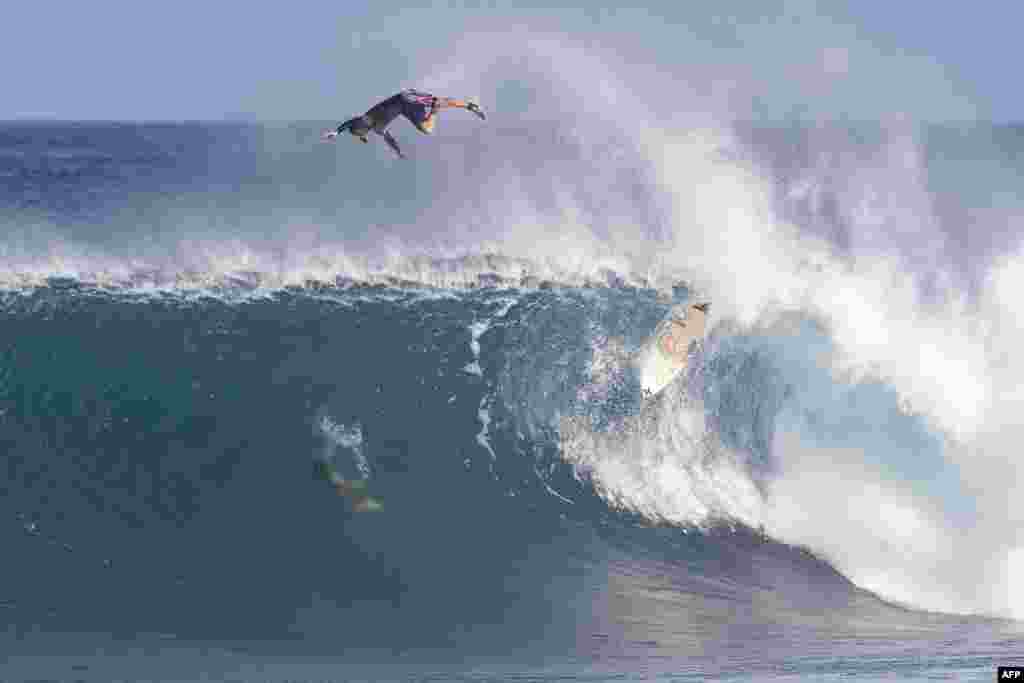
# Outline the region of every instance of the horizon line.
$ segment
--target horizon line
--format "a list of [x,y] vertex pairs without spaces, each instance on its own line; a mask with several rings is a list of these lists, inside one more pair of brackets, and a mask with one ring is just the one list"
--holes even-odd
[[[123,119],[109,118],[64,118],[53,116],[21,116],[9,118],[0,118],[0,125],[49,124],[164,125],[221,125],[242,124],[255,125],[278,124],[320,124],[333,121],[337,118],[271,118],[249,117],[195,118],[127,118]],[[882,118],[866,119],[851,119],[839,117],[810,119],[801,117],[785,118],[762,118],[747,117],[731,119],[728,124],[747,124],[776,126],[798,124],[832,124],[857,125],[885,123],[893,119]],[[1024,126],[1024,119],[952,119],[948,120],[930,119],[909,119],[901,119],[909,123],[920,125],[956,126],[979,125],[1002,126]]]

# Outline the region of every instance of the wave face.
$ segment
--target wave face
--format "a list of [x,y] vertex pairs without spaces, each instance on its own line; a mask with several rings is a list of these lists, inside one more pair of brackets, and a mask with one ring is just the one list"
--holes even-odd
[[[797,400],[769,353],[740,343],[708,352],[701,381],[669,394],[654,410],[638,405],[638,380],[614,360],[637,348],[669,306],[652,291],[604,288],[437,290],[374,286],[283,291],[240,301],[96,290],[67,281],[6,298],[0,398],[6,473],[4,485],[5,615],[18,650],[85,657],[81,639],[68,646],[52,633],[111,634],[95,648],[157,647],[175,662],[197,658],[196,671],[224,665],[195,650],[213,644],[234,653],[230,665],[255,675],[266,668],[241,656],[298,658],[282,677],[332,675],[308,666],[310,654],[379,663],[399,655],[438,666],[470,658],[502,658],[513,648],[519,664],[597,667],[601,671],[691,667],[694,672],[749,673],[752,656],[762,668],[797,659],[814,671],[823,656],[900,658],[909,630],[922,648],[958,636],[985,648],[1007,640],[1005,623],[918,613],[888,604],[846,579],[819,546],[794,547],[772,535],[772,506],[791,507],[771,496],[786,479],[775,461],[787,401]],[[384,510],[359,514],[314,471],[326,461],[345,479],[363,480]],[[25,655],[22,672],[55,666]],[[899,666],[917,672],[917,655]],[[864,646],[882,637],[891,647]],[[129,649],[124,660],[147,658]]]
[[[391,163],[384,148],[313,145],[320,125],[7,124],[0,129],[0,303],[0,439],[4,460],[5,617],[22,643],[40,633],[164,634],[178,642],[276,639],[296,648],[505,654],[512,647],[539,659],[572,651],[580,661],[692,661],[699,672],[743,670],[730,644],[744,643],[761,663],[801,657],[887,655],[864,642],[934,643],[966,631],[976,654],[998,640],[994,618],[1024,615],[1024,519],[1010,492],[1023,479],[1017,449],[1022,379],[1019,286],[1024,263],[1016,231],[1019,130],[1007,127],[819,126],[776,128],[716,124],[717,115],[676,116],[645,105],[648,82],[579,46],[537,37],[525,63],[558,118],[497,117],[485,128],[447,116],[435,139],[406,138],[415,162]],[[708,338],[687,373],[656,402],[641,406],[632,356],[673,304],[697,298],[712,301]],[[495,38],[495,58],[468,71],[439,64],[422,81],[435,89],[466,89],[501,103],[500,84],[524,66],[513,40]],[[324,459],[384,502],[380,512],[357,513],[313,472]],[[601,101],[579,92],[575,76],[601,73]]]

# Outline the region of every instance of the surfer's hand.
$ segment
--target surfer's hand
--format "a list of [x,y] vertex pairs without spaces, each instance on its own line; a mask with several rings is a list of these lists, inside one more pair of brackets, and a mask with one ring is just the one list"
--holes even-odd
[[479,105],[474,102],[469,102],[466,106],[467,110],[471,111],[484,121],[486,117]]
[[338,135],[337,131],[333,130],[328,130],[323,132],[321,136],[321,140],[325,142],[329,142],[334,140]]

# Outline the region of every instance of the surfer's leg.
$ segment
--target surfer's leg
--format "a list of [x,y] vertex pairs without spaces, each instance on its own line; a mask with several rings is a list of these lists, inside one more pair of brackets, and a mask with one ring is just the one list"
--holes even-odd
[[436,115],[440,110],[448,108],[461,108],[474,113],[482,119],[486,118],[481,109],[474,102],[448,98],[435,98],[432,106],[417,117],[409,117],[419,131],[425,134],[430,134],[434,129],[436,119]]
[[407,91],[402,102],[402,113],[421,133],[430,134],[435,128],[437,111],[447,108],[462,108],[473,112],[481,118],[485,118],[484,114],[476,104],[471,101],[440,97],[416,91]]
[[435,126],[436,118],[434,113],[430,112],[426,117],[421,120],[414,123],[416,128],[422,133],[427,134],[431,134]]
[[403,94],[402,105],[402,115],[408,120],[422,133],[428,134],[433,130],[434,124],[433,116],[437,108],[438,98],[428,93],[417,91],[407,91]]
[[435,109],[438,110],[448,108],[461,108],[474,113],[482,119],[487,118],[477,103],[470,100],[462,100],[454,98],[436,98],[436,102]]
[[438,109],[451,108],[465,108],[467,103],[465,101],[454,98],[438,97],[436,106]]
[[435,123],[435,113],[437,109],[436,102],[436,98],[419,97],[416,101],[411,102],[407,102],[403,114],[416,128],[420,132],[424,134],[429,134],[433,131]]

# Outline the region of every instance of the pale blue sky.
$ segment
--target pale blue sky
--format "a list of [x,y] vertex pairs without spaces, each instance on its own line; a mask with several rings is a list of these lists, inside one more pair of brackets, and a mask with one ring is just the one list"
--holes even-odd
[[[531,8],[521,2],[367,3],[309,0],[287,2],[94,0],[87,2],[8,2],[0,35],[0,58],[5,74],[0,119],[39,117],[67,119],[219,119],[243,116],[264,119],[332,119],[350,116],[428,71],[429,64],[458,34],[507,26],[543,27],[574,40],[620,50],[624,59],[643,60],[674,71],[742,69],[750,79],[751,115],[777,116],[800,112],[848,113],[856,119],[898,111],[916,118],[939,120],[1024,120],[1024,98],[1020,96],[1017,54],[1024,17],[1024,5],[1012,2],[946,3],[919,0],[842,2],[719,0],[715,2],[661,1],[640,9],[615,10],[590,2],[583,7]],[[808,65],[823,65],[827,78],[807,72]]]

